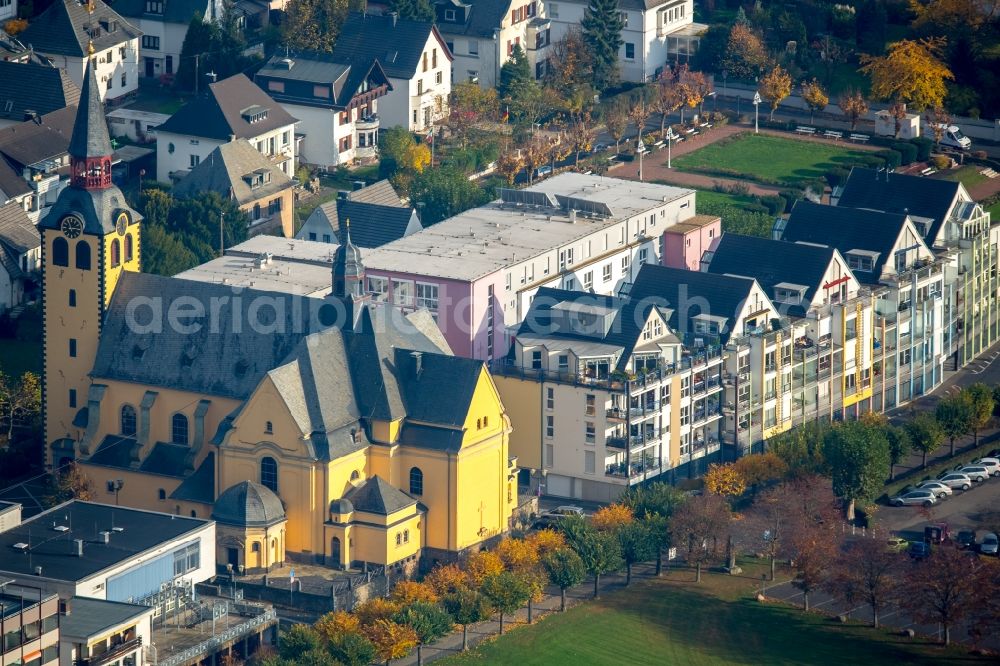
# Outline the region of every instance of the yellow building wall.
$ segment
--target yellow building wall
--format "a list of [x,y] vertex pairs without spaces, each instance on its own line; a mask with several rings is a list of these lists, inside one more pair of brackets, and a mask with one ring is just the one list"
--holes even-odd
[[[351,488],[362,483],[368,478],[367,467],[368,457],[366,448],[342,457],[329,463],[327,475],[326,506],[334,500],[342,498]],[[357,478],[351,481],[356,472]]]
[[545,389],[542,383],[514,377],[494,376],[493,378],[513,429],[509,439],[510,454],[517,457],[519,467],[538,470],[542,469],[542,426],[543,418],[542,413]]
[[[290,187],[276,195],[272,194],[260,199],[248,202],[238,208],[252,215],[254,205],[259,205],[262,211],[266,211],[270,201],[277,198],[281,200],[281,208],[278,218],[281,234],[287,238],[294,236],[294,191]],[[270,221],[265,227],[264,231],[254,233],[275,233],[278,229],[273,229]]]
[[[126,235],[131,236],[134,242],[132,260],[125,262],[125,236],[121,236],[115,232],[105,236],[103,240],[103,264],[105,268],[105,293],[104,303],[105,307],[109,304],[115,288],[123,272],[127,271],[140,272],[140,224],[132,224],[126,228]],[[112,267],[111,259],[112,247],[117,239],[119,246],[119,255],[121,262],[118,267]]]

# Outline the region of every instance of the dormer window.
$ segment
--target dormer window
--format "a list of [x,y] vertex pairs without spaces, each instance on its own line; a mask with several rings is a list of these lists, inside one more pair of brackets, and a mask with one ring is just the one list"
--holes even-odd
[[444,12],[445,21],[452,22],[456,21],[456,11],[451,9],[446,9]]
[[880,253],[864,250],[855,249],[847,252],[846,257],[848,265],[851,270],[870,272],[874,269],[874,265]]
[[774,296],[776,302],[788,304],[799,304],[804,297],[807,287],[803,285],[782,282],[775,285]]
[[242,118],[248,123],[253,124],[261,121],[267,118],[268,113],[268,109],[259,105],[255,105],[244,109],[240,112]]
[[271,180],[271,171],[264,169],[259,169],[243,176],[244,181],[253,189],[258,188],[270,182]]
[[146,0],[146,13],[155,14],[163,14],[163,0]]

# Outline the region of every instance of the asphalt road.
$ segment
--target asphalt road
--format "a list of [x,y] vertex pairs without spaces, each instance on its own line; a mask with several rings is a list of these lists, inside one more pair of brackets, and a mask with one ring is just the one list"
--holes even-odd
[[910,540],[919,540],[923,538],[923,530],[926,525],[942,522],[947,523],[953,536],[961,529],[976,529],[981,533],[990,531],[984,521],[984,513],[1000,510],[1000,478],[992,477],[987,481],[975,484],[969,491],[956,490],[953,495],[927,510],[920,507],[880,507],[875,519],[880,526]]

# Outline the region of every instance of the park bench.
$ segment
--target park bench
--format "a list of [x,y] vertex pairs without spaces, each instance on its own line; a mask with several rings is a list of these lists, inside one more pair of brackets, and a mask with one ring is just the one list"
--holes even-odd
[[841,139],[844,133],[840,132],[828,130],[824,132],[824,137],[834,139]]
[[799,126],[795,129],[796,133],[813,135],[816,131],[816,129],[812,127],[803,126]]
[[937,172],[937,170],[931,167],[929,167],[922,170],[921,173],[922,176],[928,176],[932,175]]
[[851,141],[865,143],[869,141],[870,137],[871,136],[867,135],[852,133],[850,136]]

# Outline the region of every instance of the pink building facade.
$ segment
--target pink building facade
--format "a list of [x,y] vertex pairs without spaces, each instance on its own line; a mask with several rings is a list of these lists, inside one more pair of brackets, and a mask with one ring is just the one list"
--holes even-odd
[[696,215],[691,218],[667,229],[662,236],[661,263],[666,266],[696,271],[700,269],[702,256],[721,235],[721,218],[707,215]]

